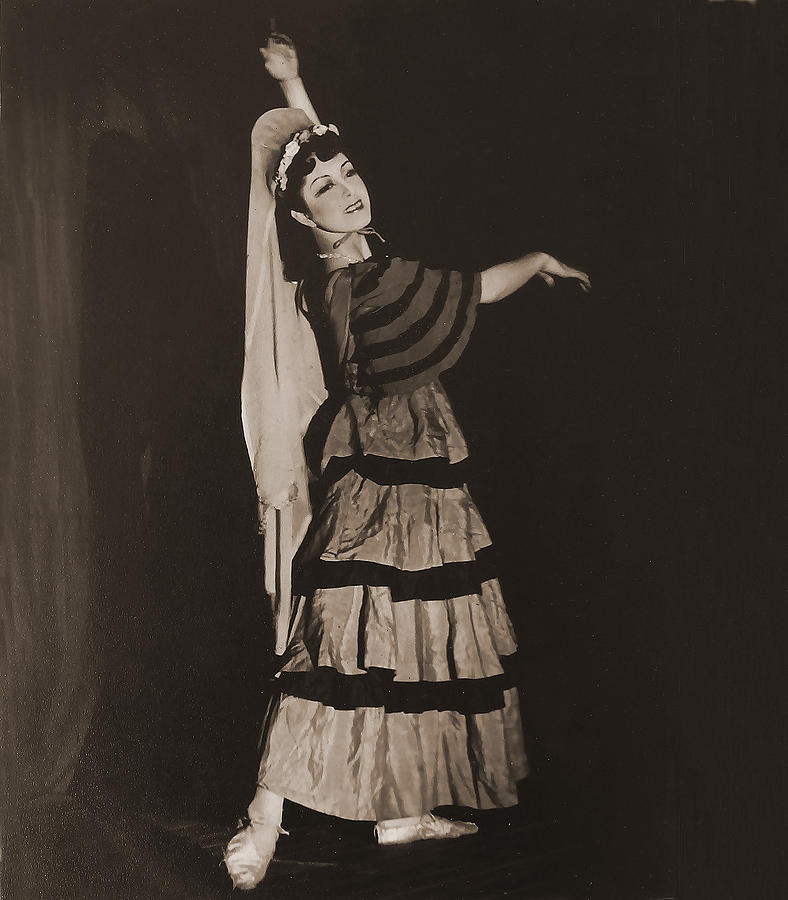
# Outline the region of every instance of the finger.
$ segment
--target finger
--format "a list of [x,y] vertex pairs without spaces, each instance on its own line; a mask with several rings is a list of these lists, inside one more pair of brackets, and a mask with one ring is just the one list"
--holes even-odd
[[287,48],[275,45],[267,45],[259,48],[259,52],[263,57],[266,63],[275,63],[279,61],[289,61],[295,59],[295,51]]
[[590,280],[587,276],[580,272],[579,274],[572,276],[580,283],[590,287]]
[[573,276],[584,287],[582,288],[586,291],[590,290],[591,286],[590,279],[585,273],[580,272]]
[[261,53],[273,53],[289,57],[295,55],[295,48],[293,43],[290,38],[285,35],[276,33],[272,33],[267,36],[264,47],[259,48]]
[[294,43],[290,37],[282,33],[276,32],[272,32],[268,37],[267,43],[274,43],[281,46],[285,46],[291,49],[294,49]]

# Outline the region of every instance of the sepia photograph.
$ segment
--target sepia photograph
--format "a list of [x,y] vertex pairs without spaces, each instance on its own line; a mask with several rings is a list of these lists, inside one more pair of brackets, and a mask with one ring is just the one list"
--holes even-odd
[[320,900],[783,900],[786,862],[785,469],[788,9],[782,0],[2,0],[0,7],[0,463],[2,594],[0,609],[0,899],[5,900],[214,900],[236,896]]

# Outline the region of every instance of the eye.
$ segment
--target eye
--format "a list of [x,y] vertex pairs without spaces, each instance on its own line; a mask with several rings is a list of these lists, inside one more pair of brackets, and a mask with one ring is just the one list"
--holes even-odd
[[356,169],[350,168],[348,169],[347,169],[345,173],[346,177],[351,177],[357,175]]
[[324,183],[316,192],[316,196],[319,196],[323,194],[332,187],[335,186],[333,182],[329,181]]

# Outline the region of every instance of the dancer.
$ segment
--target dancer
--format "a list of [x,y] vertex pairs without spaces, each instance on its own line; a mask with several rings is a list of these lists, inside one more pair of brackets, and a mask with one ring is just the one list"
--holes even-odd
[[[556,277],[574,279],[588,291],[589,277],[543,253],[532,253],[478,273],[438,270],[372,249],[371,203],[364,181],[342,150],[337,128],[320,123],[298,75],[296,52],[288,38],[272,35],[263,51],[268,72],[281,83],[289,107],[264,114],[253,128],[247,279],[246,354],[242,392],[244,428],[257,483],[265,548],[266,589],[274,604],[276,647],[282,663],[263,739],[257,791],[248,809],[249,823],[230,840],[224,860],[236,888],[251,889],[263,879],[281,832],[283,798],[341,818],[374,822],[379,844],[472,835],[477,825],[434,816],[436,807],[504,808],[517,804],[517,784],[528,773],[512,666],[517,644],[495,574],[490,538],[465,484],[466,445],[438,376],[457,361],[468,343],[478,307],[507,297],[536,275],[552,285]],[[295,286],[284,278],[276,211],[313,236],[311,272]]]

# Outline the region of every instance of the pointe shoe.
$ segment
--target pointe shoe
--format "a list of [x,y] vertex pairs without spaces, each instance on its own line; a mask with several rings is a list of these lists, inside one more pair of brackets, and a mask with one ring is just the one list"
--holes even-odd
[[280,826],[270,823],[249,823],[238,831],[228,844],[224,856],[224,862],[233,883],[233,887],[242,890],[250,890],[257,886],[264,878],[275,851],[277,841],[279,834],[288,834]]
[[475,823],[449,820],[431,813],[407,819],[389,820],[377,823],[374,830],[378,843],[382,845],[409,843],[422,840],[455,838],[478,833],[478,827]]

